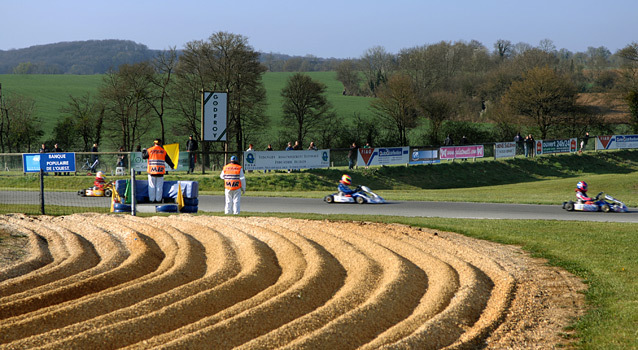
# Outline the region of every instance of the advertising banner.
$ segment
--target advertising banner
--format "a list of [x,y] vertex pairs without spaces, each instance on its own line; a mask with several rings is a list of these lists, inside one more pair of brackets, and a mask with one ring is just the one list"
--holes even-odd
[[472,145],[470,146],[462,146],[440,147],[440,159],[457,159],[478,158],[482,158],[484,155],[484,145]]
[[409,164],[413,165],[420,164],[426,164],[441,163],[438,155],[438,149],[429,149],[425,150],[413,149],[410,155],[410,159]]
[[610,136],[600,136],[596,137],[596,149],[619,149],[638,148],[638,135],[612,135]]
[[245,171],[252,170],[271,170],[294,169],[302,169],[325,168],[330,166],[330,149],[323,149],[321,150],[306,150],[284,151],[258,151],[244,152],[244,161],[243,166]]
[[357,159],[357,165],[360,166],[385,165],[400,164],[408,164],[410,160],[409,147],[390,147],[388,148],[359,148],[359,151]]
[[501,142],[495,144],[495,158],[499,158],[514,157],[516,154],[516,146],[517,146],[515,142]]
[[551,140],[540,140],[536,141],[536,154],[539,155],[543,154],[566,153],[575,152],[578,150],[576,137],[571,139]]
[[23,172],[39,172],[41,168],[45,172],[76,172],[75,153],[39,153],[35,154],[23,154]]

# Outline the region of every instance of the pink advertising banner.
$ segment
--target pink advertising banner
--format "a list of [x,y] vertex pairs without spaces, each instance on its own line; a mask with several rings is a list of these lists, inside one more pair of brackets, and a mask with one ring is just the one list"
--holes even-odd
[[472,145],[470,146],[463,146],[441,147],[440,150],[440,159],[448,159],[471,158],[480,158],[484,156],[484,149],[483,145]]

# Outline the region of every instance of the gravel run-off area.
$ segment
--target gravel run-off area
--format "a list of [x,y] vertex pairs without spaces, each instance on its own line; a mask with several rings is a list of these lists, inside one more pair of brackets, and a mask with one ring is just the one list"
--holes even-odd
[[252,217],[221,217],[178,215],[146,218],[99,214],[79,214],[58,217],[12,214],[0,216],[0,339],[0,349],[114,349],[119,348],[230,349],[545,349],[570,347],[575,339],[566,328],[584,313],[584,285],[578,278],[533,257],[518,248],[470,238],[458,234],[393,224]]

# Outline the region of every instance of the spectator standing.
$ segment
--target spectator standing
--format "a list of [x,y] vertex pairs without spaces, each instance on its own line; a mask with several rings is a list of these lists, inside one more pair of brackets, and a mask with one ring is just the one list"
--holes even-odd
[[39,150],[39,153],[48,153],[48,150],[45,144],[43,143],[42,142],[41,147]]
[[154,144],[151,148],[142,150],[142,159],[148,159],[147,171],[148,173],[148,183],[149,201],[152,203],[161,203],[163,198],[163,193],[164,175],[166,172],[166,164],[172,168],[175,168],[174,164],[162,146],[160,139],[155,139]]
[[[270,144],[268,144],[267,148],[264,150],[269,151],[273,151],[272,145]],[[266,169],[265,168],[264,173],[270,172],[270,170],[268,169]]]
[[444,145],[447,146],[452,146],[454,143],[453,138],[452,140],[451,134],[448,134],[445,140],[444,141]]
[[309,150],[315,150],[316,152],[317,148],[315,144],[314,141],[311,141],[309,146],[308,149]]
[[[294,149],[291,142],[288,142],[287,147],[285,149],[286,151],[290,151],[294,150]],[[288,173],[290,173],[292,170],[293,169],[288,169]]]
[[90,171],[94,173],[96,169],[98,164],[99,164],[98,149],[98,144],[96,143],[94,143],[92,149],[90,151],[94,153],[91,155],[91,167]]
[[469,142],[466,136],[464,135],[461,139],[461,145],[467,145]]
[[120,146],[118,150],[120,153],[118,156],[118,160],[116,166],[117,167],[126,168],[128,164],[128,160],[127,155],[123,146]]
[[186,143],[186,149],[188,153],[189,163],[189,167],[187,173],[188,174],[192,174],[194,171],[194,169],[196,161],[196,152],[198,149],[198,145],[197,141],[193,139],[193,135],[192,134],[188,136],[190,137]]
[[356,164],[357,160],[358,148],[359,148],[356,144],[356,142],[353,142],[349,149],[348,155],[349,167],[350,170],[353,169]]
[[520,152],[523,147],[523,139],[520,133],[521,132],[518,132],[513,141],[516,143],[516,153],[522,153]]
[[[52,151],[56,153],[61,153],[63,152],[61,148],[59,147],[58,143],[56,143]],[[62,172],[54,172],[55,177],[56,176],[59,175],[63,175]]]
[[534,155],[534,149],[535,141],[531,133],[525,139],[524,144],[525,142],[525,157],[533,157]]
[[[247,150],[245,151],[248,152],[253,152],[254,150],[253,144],[249,144],[249,146]],[[252,170],[248,170],[247,172],[252,172]]]
[[237,161],[237,156],[231,156],[230,161],[223,169],[219,177],[224,180],[225,194],[225,214],[234,214],[236,215],[240,213],[240,202],[241,194],[245,193],[246,185],[245,176],[242,167]]
[[581,140],[579,153],[582,153],[585,148],[586,148],[589,138],[589,132],[586,132],[585,135],[582,140]]
[[302,150],[302,146],[299,143],[299,141],[295,141],[295,143],[293,147],[293,150]]

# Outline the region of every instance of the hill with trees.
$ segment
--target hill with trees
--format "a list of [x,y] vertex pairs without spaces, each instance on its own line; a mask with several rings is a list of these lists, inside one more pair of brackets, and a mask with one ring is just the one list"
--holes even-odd
[[145,45],[126,40],[91,40],[87,41],[62,42],[51,44],[32,46],[28,48],[4,51],[0,49],[0,74],[103,74],[111,68],[115,69],[123,64],[131,64],[152,59],[157,55],[157,50],[151,50]]

